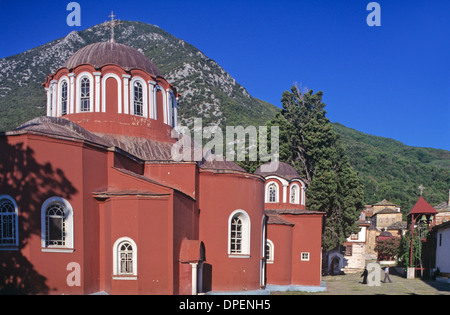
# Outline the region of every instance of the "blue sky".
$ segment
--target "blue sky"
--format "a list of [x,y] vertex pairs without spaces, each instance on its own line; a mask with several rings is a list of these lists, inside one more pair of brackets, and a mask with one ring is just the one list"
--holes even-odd
[[66,24],[68,0],[30,1],[0,1],[0,58],[16,54],[64,36],[74,30],[82,30],[105,21],[112,9],[120,20],[134,20],[156,25],[195,46],[210,58],[216,61],[255,97],[279,106],[282,92],[289,89],[296,82],[315,91],[324,90],[324,99],[330,120],[369,134],[396,139],[408,145],[439,148],[450,150],[450,0],[377,1],[381,8],[381,27],[369,27],[366,22],[368,0],[340,0],[320,1],[280,0],[276,1],[258,0],[212,0],[116,1],[77,1],[81,7],[81,27],[70,27]]

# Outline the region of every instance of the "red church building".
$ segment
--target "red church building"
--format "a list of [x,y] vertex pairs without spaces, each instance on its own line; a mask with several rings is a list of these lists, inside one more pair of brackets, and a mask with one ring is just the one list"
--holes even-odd
[[[50,294],[90,294],[101,292],[112,294],[195,294],[199,292],[266,293],[265,283],[320,286],[321,213],[304,210],[304,184],[300,178],[268,177],[261,173],[249,174],[231,161],[178,162],[173,160],[171,150],[177,139],[174,128],[177,124],[177,91],[150,60],[133,48],[112,41],[88,45],[77,52],[60,68],[46,78],[44,85],[47,95],[47,116],[34,119],[12,130],[0,134],[0,255],[1,266],[0,293]],[[266,225],[271,259],[266,260]],[[277,188],[275,193],[270,189],[272,182]]]
[[305,195],[306,185],[295,169],[286,163],[279,162],[278,168],[273,171],[263,171],[262,167],[258,168],[254,173],[265,177],[265,212],[267,216],[266,265],[266,282],[269,289],[277,291],[305,291],[316,292],[326,290],[325,284],[321,281],[321,263],[322,259],[321,240],[324,213],[319,211],[306,210],[305,205],[306,200]]

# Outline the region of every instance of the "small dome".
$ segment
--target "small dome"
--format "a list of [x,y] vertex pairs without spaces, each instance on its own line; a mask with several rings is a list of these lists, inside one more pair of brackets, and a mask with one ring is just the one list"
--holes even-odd
[[267,166],[271,163],[267,163],[259,167],[259,168],[253,173],[265,177],[272,175],[278,176],[285,179],[289,180],[296,179],[300,179],[301,177],[293,167],[283,162],[279,162],[278,168],[275,170],[267,172],[263,172],[262,167],[263,166]]
[[79,65],[85,64],[89,64],[97,68],[110,64],[114,64],[120,66],[126,70],[137,69],[141,69],[154,76],[162,76],[162,75],[158,68],[146,57],[141,53],[135,49],[125,45],[113,42],[99,42],[86,46],[78,51],[71,57],[67,60],[63,66],[69,69],[72,69]]

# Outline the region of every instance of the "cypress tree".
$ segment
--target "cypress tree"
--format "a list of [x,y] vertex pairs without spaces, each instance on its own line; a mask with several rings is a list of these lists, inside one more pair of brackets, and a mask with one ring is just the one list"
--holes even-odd
[[305,180],[308,187],[307,194],[307,208],[326,212],[326,216],[323,237],[323,246],[325,250],[330,250],[345,242],[348,237],[359,230],[357,222],[363,206],[363,188],[356,173],[351,167],[340,141],[329,120],[326,116],[325,105],[322,101],[323,93],[318,91],[315,95],[311,89],[303,94],[297,86],[293,86],[290,91],[283,92],[282,103],[283,107],[281,112],[268,125],[278,125],[280,129],[280,160],[291,164]]

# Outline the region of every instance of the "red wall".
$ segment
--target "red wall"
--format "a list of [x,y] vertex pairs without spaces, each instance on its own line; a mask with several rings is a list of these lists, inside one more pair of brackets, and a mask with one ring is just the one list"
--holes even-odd
[[274,258],[273,263],[266,263],[266,284],[291,285],[291,278],[292,270],[291,266],[292,262],[292,243],[293,227],[288,225],[267,224],[267,238],[273,242],[274,250]]
[[[260,288],[260,267],[262,239],[263,199],[264,195],[263,180],[259,177],[250,175],[246,176],[241,174],[218,174],[208,171],[200,171],[200,224],[199,228],[200,238],[205,244],[206,262],[212,269],[212,291],[230,291],[253,290]],[[245,210],[249,215],[251,223],[251,233],[250,258],[228,258],[228,221],[231,214],[238,209]]]

